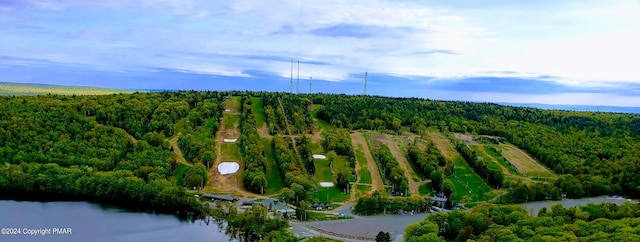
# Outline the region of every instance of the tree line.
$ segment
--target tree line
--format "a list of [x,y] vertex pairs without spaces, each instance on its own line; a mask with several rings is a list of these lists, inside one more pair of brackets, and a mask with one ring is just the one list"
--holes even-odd
[[272,140],[272,147],[273,145],[275,159],[287,188],[291,189],[296,197],[295,204],[297,204],[302,200],[308,199],[315,189],[315,183],[311,180],[303,169],[304,167],[300,161],[300,157],[295,151],[292,146],[292,140],[286,140],[283,136],[276,134]]
[[377,191],[372,194],[373,195],[360,197],[354,206],[353,211],[356,214],[364,215],[389,214],[397,214],[403,211],[408,213],[411,212],[421,213],[422,212],[430,212],[430,201],[426,198],[421,196],[415,195],[408,197],[389,196],[385,191]]
[[473,150],[466,144],[460,141],[455,141],[455,148],[480,177],[484,177],[488,184],[492,185],[494,187],[499,188],[503,186],[504,180],[504,175],[499,167],[493,166],[488,165],[487,163],[491,163],[491,161],[483,161],[481,157]]
[[252,104],[250,96],[243,95],[241,101],[241,108],[240,129],[241,135],[239,140],[241,152],[242,154],[245,166],[245,170],[242,178],[244,186],[246,189],[255,193],[262,194],[268,185],[268,181],[266,178],[266,158],[258,143],[261,139],[257,131],[255,118],[251,106]]
[[504,205],[482,204],[473,208],[470,212],[459,210],[446,213],[437,213],[430,216],[423,221],[405,227],[405,241],[563,241],[640,241],[639,228],[635,225],[640,224],[640,205],[628,203],[619,206],[611,203],[602,204],[590,204],[583,206],[565,208],[560,203],[539,211],[537,216],[532,216],[522,207],[514,205]]
[[374,150],[374,158],[377,162],[382,170],[384,175],[388,180],[391,184],[392,188],[392,194],[399,194],[401,193],[408,197],[408,181],[404,174],[404,170],[400,166],[398,162],[392,154],[390,150],[387,145],[383,144],[379,144]]
[[[525,151],[557,173],[570,175],[583,183],[563,182],[559,188],[573,197],[592,196],[604,194],[624,194],[636,197],[640,197],[640,148],[640,115],[632,114],[582,112],[548,110],[506,106],[489,103],[480,103],[441,101],[413,98],[394,98],[370,96],[357,96],[318,94],[310,96],[314,103],[323,104],[318,117],[336,126],[352,129],[394,130],[394,121],[418,131],[424,125],[437,127],[443,132],[454,132],[500,136]],[[495,180],[486,174],[483,176],[493,180],[492,185],[500,184],[499,174],[495,173]]]
[[[269,95],[263,95],[264,103],[265,113],[268,124],[268,129],[271,135],[278,133],[292,135],[312,133],[313,129],[313,119],[308,111],[308,107],[311,103],[309,99],[303,98],[298,95],[292,95],[284,93],[272,93]],[[288,121],[289,127],[286,126]]]
[[[95,201],[145,205],[156,210],[180,211],[202,209],[198,202],[186,195],[183,185],[192,185],[195,181],[188,184],[175,183],[176,159],[165,136],[166,129],[150,124],[165,113],[172,120],[185,117],[207,98],[216,100],[217,93],[175,92],[160,93],[141,93],[126,95],[119,94],[100,96],[70,96],[48,95],[25,97],[0,97],[0,181],[0,190],[4,194],[44,198],[53,197],[87,199]],[[206,168],[201,164],[185,174],[194,177],[206,177]],[[172,118],[164,109],[180,111]],[[161,110],[154,110],[162,105]],[[203,180],[196,182],[201,185]],[[114,113],[120,111],[125,114]]]
[[348,166],[332,166],[335,179],[338,187],[345,190],[349,185],[349,182],[352,178],[355,171],[355,167],[356,159],[348,129],[328,129],[323,131],[322,136],[323,136],[322,145],[324,150],[328,152],[327,158],[331,160],[330,164],[333,164],[333,161],[338,155],[347,157],[348,162]]

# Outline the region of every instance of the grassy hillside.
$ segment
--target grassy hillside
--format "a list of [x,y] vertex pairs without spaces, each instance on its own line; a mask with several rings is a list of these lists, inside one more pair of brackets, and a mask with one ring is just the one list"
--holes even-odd
[[104,95],[116,93],[132,93],[136,92],[135,90],[113,89],[109,88],[105,88],[82,86],[72,86],[56,85],[44,84],[22,83],[0,82],[0,96],[20,96],[49,94],[68,95]]

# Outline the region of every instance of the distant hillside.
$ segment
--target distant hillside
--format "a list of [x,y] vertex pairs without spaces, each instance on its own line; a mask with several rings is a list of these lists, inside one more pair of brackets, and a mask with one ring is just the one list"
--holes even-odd
[[522,107],[529,107],[545,109],[552,110],[561,110],[576,111],[599,112],[627,113],[640,114],[640,107],[631,107],[609,106],[600,106],[578,105],[556,105],[548,104],[526,103],[516,103],[498,102],[498,104],[509,106]]
[[0,82],[0,96],[19,96],[32,95],[45,94],[74,95],[103,95],[117,93],[132,93],[137,92],[134,90],[115,89],[95,87],[81,86],[70,86],[58,85],[44,84],[22,83]]

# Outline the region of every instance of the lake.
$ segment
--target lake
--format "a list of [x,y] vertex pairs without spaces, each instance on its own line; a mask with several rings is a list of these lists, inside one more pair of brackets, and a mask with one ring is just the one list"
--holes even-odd
[[197,220],[193,222],[184,220],[172,215],[134,212],[125,209],[86,202],[45,202],[0,200],[0,227],[2,231],[0,235],[0,241],[110,241],[229,241],[229,237],[224,232],[220,232],[217,224],[213,223],[208,224],[203,220]]

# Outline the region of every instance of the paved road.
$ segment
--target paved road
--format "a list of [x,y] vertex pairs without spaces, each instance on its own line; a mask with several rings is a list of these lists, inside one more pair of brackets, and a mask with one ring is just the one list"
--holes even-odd
[[[389,232],[392,238],[398,239],[402,242],[402,235],[407,225],[421,221],[429,215],[427,214],[417,214],[415,215],[394,215],[378,216],[356,217],[350,219],[329,221],[307,222],[291,222],[292,232],[297,236],[305,237],[316,236],[323,236],[337,239],[345,241],[364,241],[360,239],[348,239],[343,236],[363,237],[374,238],[381,231]],[[315,228],[324,231],[329,231],[342,237],[332,236],[324,232],[322,233],[311,228]]]
[[[302,237],[322,236],[345,241],[361,242],[366,240],[360,239],[346,238],[344,237],[374,238],[377,233],[381,231],[389,232],[394,241],[402,241],[402,236],[404,232],[404,228],[410,224],[421,221],[430,214],[417,214],[415,215],[397,215],[375,216],[356,216],[352,219],[314,222],[291,222],[291,229],[295,236]],[[618,205],[628,202],[637,203],[639,202],[620,198],[613,198],[609,196],[601,196],[601,197],[574,199],[564,199],[560,201],[549,201],[533,202],[521,204],[525,209],[535,215],[544,207],[550,207],[555,204],[561,203],[565,207],[583,206],[589,203],[597,204],[607,202],[614,203]],[[342,208],[340,212],[347,214],[351,206]],[[333,234],[338,236],[330,235]]]

